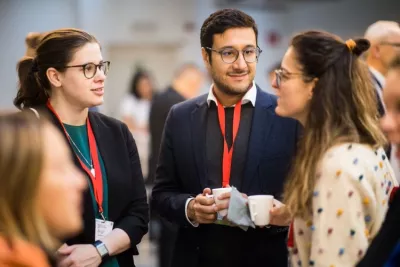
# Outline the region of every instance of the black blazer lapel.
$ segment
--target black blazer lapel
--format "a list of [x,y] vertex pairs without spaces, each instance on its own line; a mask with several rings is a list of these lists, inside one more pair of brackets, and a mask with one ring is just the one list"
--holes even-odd
[[114,220],[119,214],[119,210],[118,206],[115,202],[118,198],[114,196],[118,196],[119,192],[118,188],[116,187],[119,183],[114,181],[111,184],[110,179],[111,174],[113,180],[118,179],[118,177],[123,177],[125,176],[115,175],[115,167],[114,163],[119,161],[114,156],[124,152],[123,151],[115,152],[112,140],[116,137],[113,135],[113,131],[109,131],[104,124],[100,127],[99,123],[103,123],[96,117],[96,113],[89,112],[89,118],[95,137],[98,150],[103,160],[103,161],[107,175],[108,184],[108,213],[110,220]]
[[244,173],[242,184],[242,191],[247,193],[250,189],[250,186],[253,182],[253,180],[256,176],[257,169],[261,158],[265,149],[265,140],[267,140],[270,130],[274,120],[273,116],[274,113],[267,109],[272,106],[273,102],[270,96],[261,92],[261,90],[257,87],[257,93],[256,104],[254,109],[251,132],[250,137],[248,144],[247,160]]
[[193,111],[191,115],[192,142],[193,151],[194,155],[197,172],[201,188],[204,189],[207,185],[207,177],[206,154],[206,146],[205,148],[206,141],[206,131],[207,113],[208,107],[207,103],[206,98],[202,98],[196,103],[196,107]]

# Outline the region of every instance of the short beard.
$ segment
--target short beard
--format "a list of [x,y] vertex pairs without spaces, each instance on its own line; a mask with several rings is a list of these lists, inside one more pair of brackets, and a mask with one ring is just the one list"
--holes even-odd
[[212,76],[213,82],[217,88],[225,94],[227,95],[234,96],[243,95],[249,91],[252,86],[253,82],[252,80],[243,91],[239,90],[241,91],[236,90],[225,83],[219,79],[217,74],[213,71],[211,72]]

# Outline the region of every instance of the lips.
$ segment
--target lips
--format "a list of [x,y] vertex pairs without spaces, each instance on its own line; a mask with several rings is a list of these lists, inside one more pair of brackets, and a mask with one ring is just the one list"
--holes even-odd
[[92,92],[95,92],[93,93],[99,96],[103,96],[104,92],[104,88],[102,86],[101,88],[91,89]]

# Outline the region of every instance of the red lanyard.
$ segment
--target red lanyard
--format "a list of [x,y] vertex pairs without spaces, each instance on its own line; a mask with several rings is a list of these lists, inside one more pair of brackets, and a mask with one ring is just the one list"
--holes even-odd
[[241,99],[235,106],[234,110],[233,121],[233,136],[231,149],[229,151],[225,133],[225,110],[223,106],[219,103],[217,103],[218,109],[218,113],[219,123],[223,137],[224,141],[223,159],[222,180],[222,186],[225,187],[229,185],[230,181],[230,175],[231,171],[232,159],[234,144],[239,128],[241,112]]
[[[82,167],[91,179],[93,187],[95,197],[99,210],[101,217],[105,219],[103,215],[103,206],[102,208],[103,200],[103,185],[102,174],[98,155],[96,142],[95,138],[89,119],[87,119],[87,127],[89,144],[90,154],[93,162],[95,173],[95,177],[86,165],[85,165],[77,154],[77,157]],[[47,106],[50,110],[58,119],[71,145],[70,137],[67,132],[60,118],[48,100]]]

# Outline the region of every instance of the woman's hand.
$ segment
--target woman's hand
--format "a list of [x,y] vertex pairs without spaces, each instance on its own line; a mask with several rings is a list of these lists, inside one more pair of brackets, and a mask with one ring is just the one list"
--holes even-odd
[[100,255],[94,245],[86,244],[88,245],[74,245],[70,246],[64,245],[58,250],[58,254],[60,258],[59,267],[98,267],[101,263],[102,260]]
[[291,222],[292,219],[286,208],[286,206],[278,200],[274,199],[273,207],[270,211],[270,216],[271,214],[270,221],[270,225],[281,226],[289,226]]

